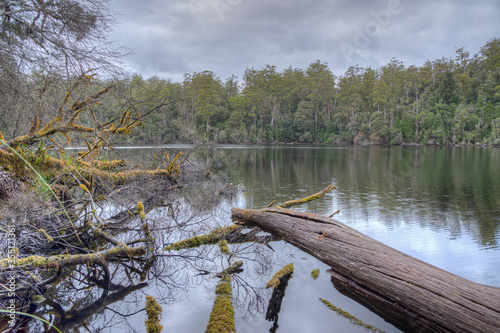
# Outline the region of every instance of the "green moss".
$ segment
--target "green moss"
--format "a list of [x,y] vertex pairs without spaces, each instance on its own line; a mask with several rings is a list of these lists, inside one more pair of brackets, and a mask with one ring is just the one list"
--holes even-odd
[[222,276],[231,274],[240,269],[243,265],[243,261],[235,261],[232,265],[216,275],[216,276],[220,277]]
[[276,208],[287,208],[305,203],[315,200],[321,197],[330,191],[334,189],[336,189],[336,187],[332,185],[329,185],[328,187],[324,189],[319,192],[304,198],[296,200],[291,200],[284,203],[275,207]]
[[221,240],[227,235],[237,230],[242,227],[235,225],[228,226],[214,229],[213,231],[207,234],[199,236],[195,236],[181,241],[176,243],[174,243],[165,248],[167,250],[177,250],[196,247],[207,244],[215,244]]
[[229,247],[228,249],[228,244],[226,240],[221,240],[219,243],[220,251],[224,254],[230,254]]
[[315,269],[311,271],[311,277],[315,280],[319,277],[320,271],[320,269]]
[[39,229],[39,232],[46,238],[49,243],[53,242],[53,238],[43,229]]
[[234,310],[232,304],[232,298],[231,275],[225,275],[220,280],[216,288],[216,297],[206,330],[206,333],[218,333],[235,332]]
[[321,298],[318,299],[325,305],[325,306],[331,310],[336,312],[338,315],[343,316],[343,317],[348,319],[353,325],[362,327],[373,332],[384,333],[386,333],[384,331],[374,326],[366,324],[362,321],[354,316],[338,307],[335,306],[326,300]]
[[163,326],[160,323],[161,316],[163,311],[161,307],[153,296],[146,295],[146,305],[145,309],[148,317],[145,321],[147,333],[159,333],[163,330]]
[[215,291],[217,295],[226,294],[232,294],[232,288],[230,284],[226,283],[219,283],[217,286]]
[[293,263],[291,263],[285,266],[276,273],[275,274],[271,280],[266,284],[266,288],[271,288],[276,289],[279,285],[281,283],[280,279],[286,275],[291,274],[294,272],[294,267]]
[[8,259],[8,258],[0,260],[0,267],[5,268],[12,266],[17,266],[15,267],[30,265],[34,267],[41,267],[46,265],[49,263],[49,259],[41,256],[35,256],[37,255],[33,256],[32,256],[20,259]]

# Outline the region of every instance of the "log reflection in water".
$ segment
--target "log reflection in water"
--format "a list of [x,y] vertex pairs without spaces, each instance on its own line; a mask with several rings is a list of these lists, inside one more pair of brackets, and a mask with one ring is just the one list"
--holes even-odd
[[[409,317],[404,315],[401,311],[397,311],[387,306],[387,303],[378,295],[372,291],[343,276],[330,269],[326,272],[331,275],[331,280],[332,284],[337,291],[362,305],[396,327],[404,332],[410,332],[415,331],[415,323],[408,320]],[[352,287],[356,284],[355,288]]]
[[288,285],[288,281],[291,279],[292,275],[291,273],[287,274],[280,278],[280,283],[277,287],[273,289],[272,295],[270,299],[266,314],[266,320],[273,322],[273,326],[270,329],[270,333],[275,333],[279,326],[278,323],[279,313],[281,309],[282,302],[284,298],[286,289]]

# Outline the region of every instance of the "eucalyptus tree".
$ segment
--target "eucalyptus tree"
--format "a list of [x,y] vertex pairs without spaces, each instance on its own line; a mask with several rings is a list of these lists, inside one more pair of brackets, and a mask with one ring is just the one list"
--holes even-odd
[[484,68],[486,70],[494,74],[498,80],[498,78],[500,75],[500,38],[494,38],[489,40],[485,45],[481,47],[479,54],[481,64]]
[[331,118],[333,94],[335,83],[335,78],[332,72],[328,68],[327,63],[322,63],[318,60],[310,64],[306,71],[307,78],[306,80],[309,91],[308,99],[312,102],[312,107],[314,111],[314,129],[315,139],[318,140],[318,117],[320,109],[327,111],[328,122]]
[[221,81],[212,71],[206,71],[193,73],[192,84],[196,95],[195,102],[195,115],[203,121],[205,126],[205,134],[209,140],[210,121],[219,106],[223,89]]
[[346,72],[342,78],[341,76],[339,83],[340,93],[339,97],[341,101],[343,109],[345,109],[349,114],[350,121],[352,121],[362,107],[362,97],[361,92],[362,80],[362,76],[363,68],[356,66],[350,66]]
[[470,68],[471,59],[469,57],[469,52],[465,51],[463,47],[461,48],[456,48],[456,61],[458,72],[457,70],[458,83],[461,94],[461,101],[466,104],[468,94],[470,93],[473,81],[473,78],[471,77],[469,72]]
[[388,92],[388,86],[387,82],[380,77],[380,73],[381,71],[379,70],[377,75],[377,79],[374,85],[373,90],[374,88],[373,95],[373,104],[377,109],[377,111],[381,111],[381,106],[383,109],[383,114],[385,119],[387,116]]
[[[259,71],[253,68],[246,69],[243,77],[244,85],[242,93],[249,102],[254,106],[255,118],[254,128],[256,140],[271,139],[264,137],[267,126],[274,127],[279,116],[278,97],[280,89],[281,74],[277,72],[275,66],[267,65]],[[259,130],[257,127],[257,118],[259,121]],[[269,136],[273,137],[272,132]]]

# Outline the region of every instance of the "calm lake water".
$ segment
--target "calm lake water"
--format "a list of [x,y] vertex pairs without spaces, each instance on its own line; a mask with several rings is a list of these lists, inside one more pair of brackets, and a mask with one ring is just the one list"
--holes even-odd
[[[219,162],[214,165],[216,171],[227,175],[227,180],[241,189],[233,198],[222,202],[218,216],[230,225],[230,207],[261,209],[276,199],[278,203],[312,194],[332,183],[338,188],[318,200],[294,209],[327,215],[341,209],[335,218],[369,236],[401,251],[475,282],[500,287],[500,149],[433,147],[375,147],[281,146],[216,146],[199,149],[197,154],[208,161],[216,154]],[[260,255],[265,265],[244,258],[245,268],[235,292],[236,328],[239,333],[269,331],[273,323],[265,320],[265,312],[271,292],[262,288],[278,269],[293,261],[296,271],[289,282],[279,315],[278,332],[365,332],[363,328],[352,326],[348,320],[327,309],[317,298],[323,298],[367,323],[388,332],[400,332],[396,328],[354,301],[336,291],[332,285],[325,264],[284,242],[271,243],[274,252],[268,249]],[[201,277],[192,287],[188,287],[164,307],[163,324],[166,332],[204,332],[213,303],[215,279]],[[145,313],[130,317],[129,324],[140,332],[144,326]],[[157,287],[151,280],[144,293],[155,295]],[[317,267],[322,271],[317,281],[311,278],[310,272]],[[187,146],[178,145],[168,147],[184,150]],[[261,296],[260,302],[253,298],[253,294]]]

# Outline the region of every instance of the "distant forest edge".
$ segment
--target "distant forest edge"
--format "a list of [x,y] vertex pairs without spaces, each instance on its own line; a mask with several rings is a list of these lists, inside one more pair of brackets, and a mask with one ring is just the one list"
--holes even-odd
[[[136,111],[155,110],[143,119],[143,126],[118,140],[134,144],[187,143],[311,143],[354,144],[433,144],[448,145],[463,144],[500,145],[500,38],[489,40],[473,57],[462,48],[457,48],[453,57],[427,61],[420,67],[412,65],[407,67],[400,61],[393,59],[383,67],[376,69],[350,66],[343,76],[337,77],[330,71],[327,64],[318,60],[305,69],[288,68],[280,72],[274,66],[268,65],[261,69],[247,68],[240,83],[235,75],[224,81],[211,71],[197,72],[185,75],[183,82],[174,82],[154,76],[146,79],[136,73],[116,83],[129,96],[147,100],[135,105]],[[99,119],[112,120],[122,116],[120,94],[115,94],[93,111]],[[13,119],[9,127],[11,135],[17,131]],[[110,82],[99,82],[104,85]]]

